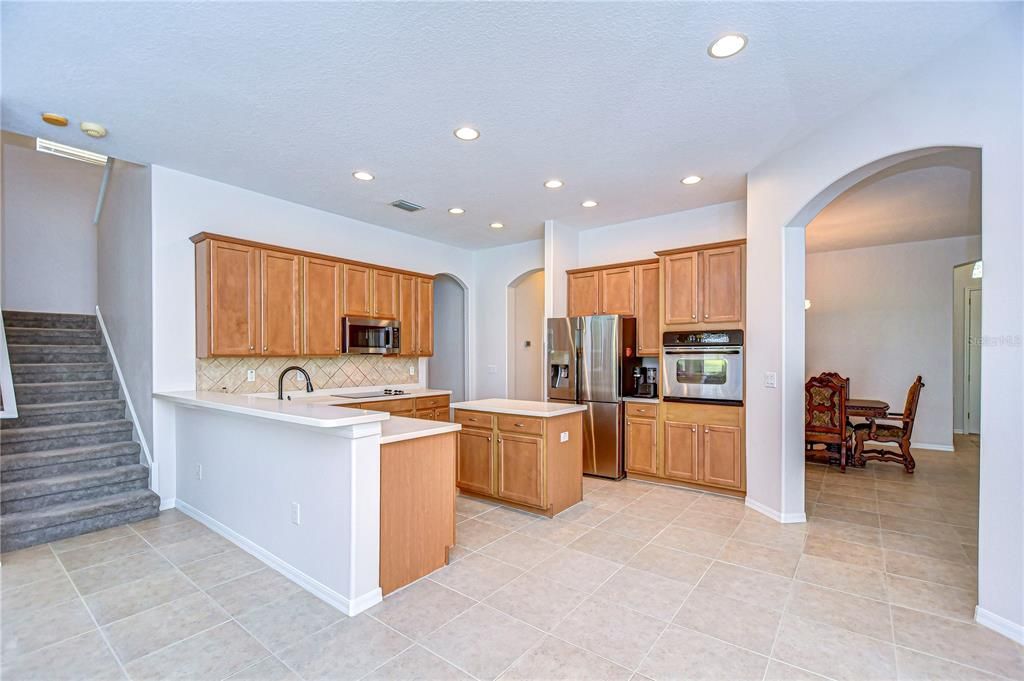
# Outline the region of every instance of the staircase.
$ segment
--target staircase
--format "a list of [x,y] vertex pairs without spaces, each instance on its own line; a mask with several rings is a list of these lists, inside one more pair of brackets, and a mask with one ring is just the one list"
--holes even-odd
[[126,406],[113,375],[113,368],[94,315],[3,311],[3,315],[18,413],[18,418],[0,420],[0,550],[8,551],[153,517],[158,513],[159,497],[149,489],[149,469],[140,463],[140,445],[132,439],[133,424],[125,418]]

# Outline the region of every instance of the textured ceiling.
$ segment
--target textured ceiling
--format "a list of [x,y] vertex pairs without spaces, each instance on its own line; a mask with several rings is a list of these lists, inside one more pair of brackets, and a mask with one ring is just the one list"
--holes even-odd
[[826,251],[981,234],[981,151],[974,149],[954,149],[940,152],[895,165],[860,182],[841,194],[818,214],[808,225],[806,237],[808,252]]
[[[5,129],[55,139],[136,162],[159,164],[448,243],[474,248],[538,238],[547,217],[585,229],[744,197],[746,172],[774,152],[828,121],[999,12],[993,3],[502,3],[24,3],[2,2],[2,116]],[[62,131],[39,122],[42,110],[104,123],[111,135],[91,142],[72,126]],[[705,53],[711,39],[730,29],[750,36],[749,48],[730,60],[711,60]],[[472,143],[457,142],[451,131],[464,123],[480,128],[483,137]],[[386,205],[401,197],[428,208],[412,215]],[[352,180],[355,169],[368,169],[378,176],[371,184]],[[564,190],[546,191],[541,184],[552,176],[566,180]],[[686,188],[678,180],[693,173],[705,181]],[[597,209],[582,209],[581,200],[599,200]],[[452,205],[467,209],[461,217],[446,214]],[[486,227],[495,220],[507,225],[501,232]]]

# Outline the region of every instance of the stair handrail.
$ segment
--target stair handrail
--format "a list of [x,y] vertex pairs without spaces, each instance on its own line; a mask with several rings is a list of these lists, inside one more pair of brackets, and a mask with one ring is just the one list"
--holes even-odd
[[7,345],[6,336],[2,315],[0,315],[0,363],[3,363],[0,367],[0,418],[17,418],[18,414],[9,354]]
[[151,488],[157,488],[157,470],[144,433],[141,428],[138,418],[112,343],[110,338],[99,305],[95,308],[97,321],[112,362],[125,402],[147,464],[150,470],[151,478]]

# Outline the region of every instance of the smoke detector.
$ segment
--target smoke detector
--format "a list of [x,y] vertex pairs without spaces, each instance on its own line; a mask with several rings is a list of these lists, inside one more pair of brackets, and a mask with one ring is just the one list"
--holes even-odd
[[423,209],[424,207],[402,199],[394,201],[390,204],[392,206],[408,212],[416,212]]
[[93,122],[82,122],[80,125],[81,130],[90,137],[95,138],[101,138],[107,136],[107,131],[104,126]]

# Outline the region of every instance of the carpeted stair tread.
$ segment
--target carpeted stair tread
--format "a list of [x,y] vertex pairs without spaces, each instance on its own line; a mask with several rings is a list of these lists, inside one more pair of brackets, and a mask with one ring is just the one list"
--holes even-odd
[[137,458],[141,448],[138,442],[130,441],[42,450],[13,454],[5,454],[0,457],[0,473],[44,466],[79,462],[125,455],[133,455]]
[[36,383],[20,383],[15,385],[15,394],[19,404],[35,404],[77,401],[105,400],[119,397],[119,387],[113,380],[100,380],[98,381],[83,381]]
[[7,429],[0,431],[0,457],[8,454],[85,445],[102,444],[131,439],[132,423],[124,419],[87,423],[67,424]]
[[141,464],[134,464],[93,471],[74,473],[0,484],[0,498],[5,504],[11,501],[81,489],[86,489],[119,482],[143,480],[148,481],[148,468]]
[[24,363],[11,365],[12,377],[16,385],[22,383],[50,383],[73,382],[113,379],[113,365],[108,361],[100,362]]
[[116,420],[124,416],[126,403],[121,399],[100,399],[98,400],[42,403],[38,404],[18,404],[18,418],[0,420],[0,429],[5,430],[16,428]]
[[0,550],[7,551],[137,521],[156,516],[159,510],[159,496],[147,489],[140,489],[26,511],[7,513],[0,517],[0,535],[2,539]]
[[57,345],[35,344],[21,344],[9,343],[8,348],[11,364],[36,363],[66,363],[101,362],[108,359],[106,348],[102,345]]
[[4,326],[40,328],[64,328],[93,329],[98,326],[95,315],[68,313],[53,313],[26,311],[3,310]]
[[102,341],[99,331],[94,329],[40,328],[5,326],[8,343],[28,345],[34,344],[43,345],[99,345]]

